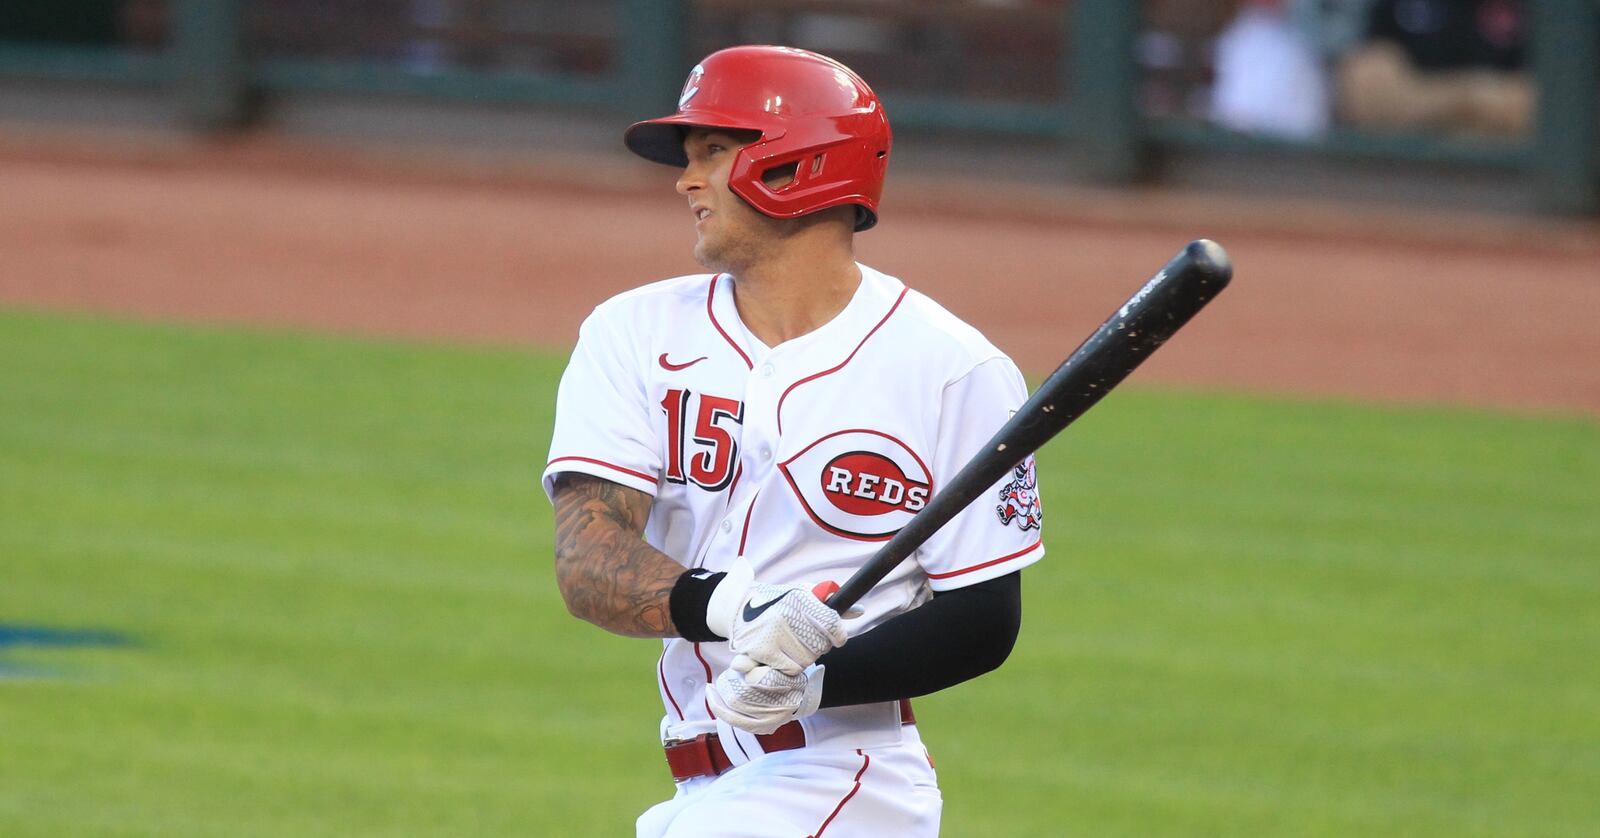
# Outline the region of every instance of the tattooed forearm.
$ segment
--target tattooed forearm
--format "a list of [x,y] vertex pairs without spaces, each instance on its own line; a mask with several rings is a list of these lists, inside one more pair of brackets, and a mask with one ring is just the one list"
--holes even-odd
[[650,637],[677,636],[669,615],[669,595],[684,566],[646,544],[642,535],[652,499],[646,494],[596,477],[570,472],[557,476],[553,494],[556,529],[556,575],[570,613],[610,631],[627,636]]

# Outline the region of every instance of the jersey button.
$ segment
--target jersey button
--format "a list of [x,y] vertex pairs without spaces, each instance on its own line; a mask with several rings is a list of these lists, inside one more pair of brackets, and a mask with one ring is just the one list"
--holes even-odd
[[733,524],[731,519],[726,519],[722,521],[721,526],[722,531],[726,533],[731,532]]
[[763,447],[760,451],[760,456],[763,461],[772,459],[772,452],[769,448]]
[[761,375],[764,377],[770,377],[774,374],[775,370],[774,366],[770,363],[764,363],[761,369]]

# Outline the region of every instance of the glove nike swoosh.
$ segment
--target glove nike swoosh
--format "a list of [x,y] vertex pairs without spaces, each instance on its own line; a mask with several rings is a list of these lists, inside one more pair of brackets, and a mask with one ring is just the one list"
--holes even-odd
[[753,609],[748,602],[743,609],[742,615],[744,622],[752,622],[773,605],[783,599],[786,592]]

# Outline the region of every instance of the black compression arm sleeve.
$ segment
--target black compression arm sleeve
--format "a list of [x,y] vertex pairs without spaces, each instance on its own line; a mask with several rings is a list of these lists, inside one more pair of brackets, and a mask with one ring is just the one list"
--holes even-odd
[[970,679],[999,667],[1013,648],[1021,623],[1020,570],[1005,576],[940,594],[917,608],[893,618],[828,653],[818,661],[825,666],[821,707],[832,707],[895,700],[929,694]]

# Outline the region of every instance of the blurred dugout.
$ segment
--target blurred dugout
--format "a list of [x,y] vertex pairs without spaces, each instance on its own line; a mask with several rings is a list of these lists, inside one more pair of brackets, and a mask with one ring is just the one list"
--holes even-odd
[[[521,105],[571,105],[607,108],[626,118],[646,113],[675,93],[692,58],[735,43],[784,43],[824,51],[876,80],[899,129],[981,132],[1067,140],[1085,174],[1125,182],[1151,173],[1150,159],[1163,148],[1269,150],[1303,148],[1324,156],[1440,162],[1523,172],[1550,210],[1600,211],[1600,117],[1596,90],[1600,69],[1600,2],[1593,0],[1039,0],[599,0],[580,4],[535,0],[0,0],[0,72],[173,85],[192,99],[193,122],[222,128],[247,118],[246,99],[307,91],[408,95]],[[1439,47],[1461,38],[1496,41],[1490,55]],[[1468,70],[1468,82],[1445,81],[1446,72]]]

